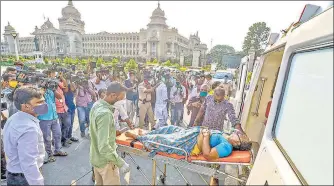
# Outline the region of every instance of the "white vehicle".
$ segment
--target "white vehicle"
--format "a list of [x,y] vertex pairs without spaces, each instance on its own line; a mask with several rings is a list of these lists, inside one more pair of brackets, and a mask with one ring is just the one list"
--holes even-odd
[[233,72],[231,72],[227,70],[217,70],[215,74],[214,74],[212,79],[214,82],[217,81],[223,82],[225,78],[226,75],[227,77],[228,82],[232,84],[233,82],[233,77],[234,77],[232,73]]
[[257,68],[253,73],[253,78],[245,102],[241,119],[242,126],[247,134],[254,143],[256,159],[248,177],[247,185],[333,185],[333,38],[333,2],[331,2],[330,8],[323,11],[320,6],[306,5],[298,22],[290,26],[278,41],[278,34],[271,34],[269,42],[270,46],[266,50],[261,57]]

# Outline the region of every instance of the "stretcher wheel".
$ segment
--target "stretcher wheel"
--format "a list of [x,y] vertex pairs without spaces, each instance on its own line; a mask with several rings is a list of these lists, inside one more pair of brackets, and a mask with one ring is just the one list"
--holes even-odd
[[92,180],[95,184],[95,176],[93,168],[92,171]]
[[160,175],[160,180],[162,184],[165,184],[166,177],[164,175]]
[[124,159],[126,156],[125,152],[121,152],[121,157]]

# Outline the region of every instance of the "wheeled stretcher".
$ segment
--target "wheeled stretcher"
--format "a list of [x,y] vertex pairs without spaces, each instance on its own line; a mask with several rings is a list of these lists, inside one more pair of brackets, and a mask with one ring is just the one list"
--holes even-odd
[[[232,165],[245,166],[251,165],[253,159],[251,151],[233,151],[231,155],[227,157],[221,158],[214,161],[207,161],[202,155],[196,156],[190,156],[185,150],[185,156],[181,156],[176,154],[170,154],[159,152],[152,158],[149,157],[149,152],[145,149],[143,144],[139,142],[129,138],[124,135],[124,133],[116,138],[116,142],[118,145],[118,150],[121,154],[124,159],[126,155],[130,157],[131,161],[137,166],[137,168],[147,181],[152,185],[156,185],[157,172],[157,168],[163,174],[159,176],[161,182],[164,184],[167,176],[167,172],[166,165],[170,165],[174,167],[188,185],[190,184],[181,172],[179,168],[185,169],[198,174],[202,178],[204,182],[208,185],[207,181],[201,176],[204,175],[219,179],[223,179],[225,175],[242,183],[246,182],[244,180],[221,171],[217,165]],[[132,157],[131,154],[146,158],[150,158],[153,162],[152,173],[152,183],[150,181]],[[163,171],[157,166],[157,162],[162,162],[164,165]],[[165,146],[167,145],[159,144],[154,142],[149,143]],[[134,132],[138,133],[139,129],[135,129]],[[173,148],[175,147],[168,146],[167,147]]]

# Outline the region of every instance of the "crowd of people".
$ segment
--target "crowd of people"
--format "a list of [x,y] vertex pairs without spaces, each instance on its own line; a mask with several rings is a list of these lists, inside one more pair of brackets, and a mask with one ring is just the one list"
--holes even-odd
[[[120,76],[103,69],[97,70],[89,67],[84,70],[71,71],[78,77],[75,81],[53,68],[43,71],[49,79],[47,85],[43,84],[19,81],[20,72],[24,67],[22,63],[16,63],[14,67],[8,67],[2,77],[1,87],[2,100],[7,104],[8,116],[1,112],[3,135],[1,142],[1,176],[7,179],[7,185],[44,185],[44,180],[41,170],[43,164],[56,161],[56,157],[65,157],[69,154],[63,149],[80,140],[74,135],[73,126],[76,116],[79,122],[80,138],[90,138],[90,162],[93,167],[96,185],[120,185],[119,171],[124,173],[129,171],[129,166],[117,153],[116,137],[124,132],[126,128],[131,129],[138,128],[153,131],[159,131],[170,125],[180,128],[185,128],[189,129],[201,126],[213,131],[224,131],[224,123],[227,114],[232,127],[240,132],[241,136],[231,138],[228,142],[235,148],[247,149],[248,143],[242,143],[245,138],[239,121],[235,114],[233,106],[227,98],[232,94],[226,78],[224,82],[213,82],[211,75],[203,73],[196,74],[165,68],[155,69],[148,67],[135,71],[129,71],[126,77]],[[184,110],[190,117],[190,123],[183,123]],[[221,151],[213,157],[226,156]]]

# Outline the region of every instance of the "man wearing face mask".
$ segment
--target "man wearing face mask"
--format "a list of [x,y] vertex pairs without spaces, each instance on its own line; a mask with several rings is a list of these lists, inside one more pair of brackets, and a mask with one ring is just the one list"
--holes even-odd
[[21,62],[19,61],[14,63],[16,70],[23,70],[24,64]]
[[229,120],[231,123],[233,128],[237,129],[242,132],[243,132],[241,125],[238,119],[236,116],[233,105],[224,98],[225,94],[224,88],[218,87],[214,90],[214,94],[213,96],[211,95],[207,96],[205,101],[202,105],[195,120],[194,125],[194,126],[198,126],[201,120],[203,119],[202,126],[206,126],[207,127],[211,130],[216,130],[223,131],[224,129],[224,123],[226,115],[228,115]]
[[173,125],[177,125],[179,126],[182,121],[181,120],[183,112],[184,106],[183,100],[186,98],[186,90],[184,86],[182,85],[181,84],[179,79],[177,79],[175,84],[171,89],[170,95],[171,109],[171,124]]
[[196,80],[197,78],[196,83],[197,84],[193,87],[189,96],[189,100],[190,99],[193,97],[194,97],[198,96],[200,92],[200,88],[204,82],[205,78],[203,78],[197,77]]
[[18,110],[15,106],[12,98],[13,96],[13,92],[18,85],[18,81],[16,80],[16,76],[12,74],[4,74],[3,76],[3,80],[2,85],[3,89],[0,93],[4,95],[4,97],[3,101],[7,103],[8,113],[8,117],[10,117],[18,111]]
[[[209,87],[207,84],[203,84],[201,87],[199,96],[193,97],[189,100],[187,107],[188,113],[187,111],[188,116],[191,112],[190,122],[189,123],[189,127],[192,127],[194,123],[196,117],[201,107],[204,102],[206,97],[207,97],[209,89]],[[198,121],[198,125],[201,126],[202,124],[202,120]]]
[[129,90],[126,93],[126,110],[128,115],[131,121],[133,118],[136,112],[136,103],[138,95],[136,88],[137,87],[137,83],[135,75],[135,73],[131,71],[130,73],[129,71],[129,78],[126,80],[124,82],[125,88],[126,86]]
[[155,114],[157,121],[158,121],[154,127],[154,128],[158,129],[160,127],[167,125],[168,113],[167,108],[167,104],[169,100],[168,97],[167,93],[166,78],[164,75],[161,79],[161,83],[159,85],[156,89],[156,94],[155,109]]
[[41,173],[40,168],[42,167],[45,154],[43,135],[39,126],[39,121],[37,118],[38,115],[42,115],[48,112],[48,106],[45,102],[42,94],[37,89],[30,87],[17,88],[14,95],[14,104],[20,110],[9,118],[4,128],[4,148],[7,159],[7,185],[11,186],[18,185],[44,185],[44,179]]
[[112,82],[107,89],[105,98],[97,101],[92,108],[90,114],[90,133],[91,137],[90,154],[90,161],[94,168],[95,180],[95,185],[120,185],[119,167],[122,173],[127,173],[130,169],[129,165],[117,154],[116,150],[117,146],[116,141],[116,128],[113,115],[114,111],[113,105],[118,101],[123,100],[126,89],[120,84],[116,82]]
[[225,96],[228,97],[230,96],[233,88],[232,85],[228,79],[228,76],[226,75],[225,74],[223,82],[219,85],[225,90]]

